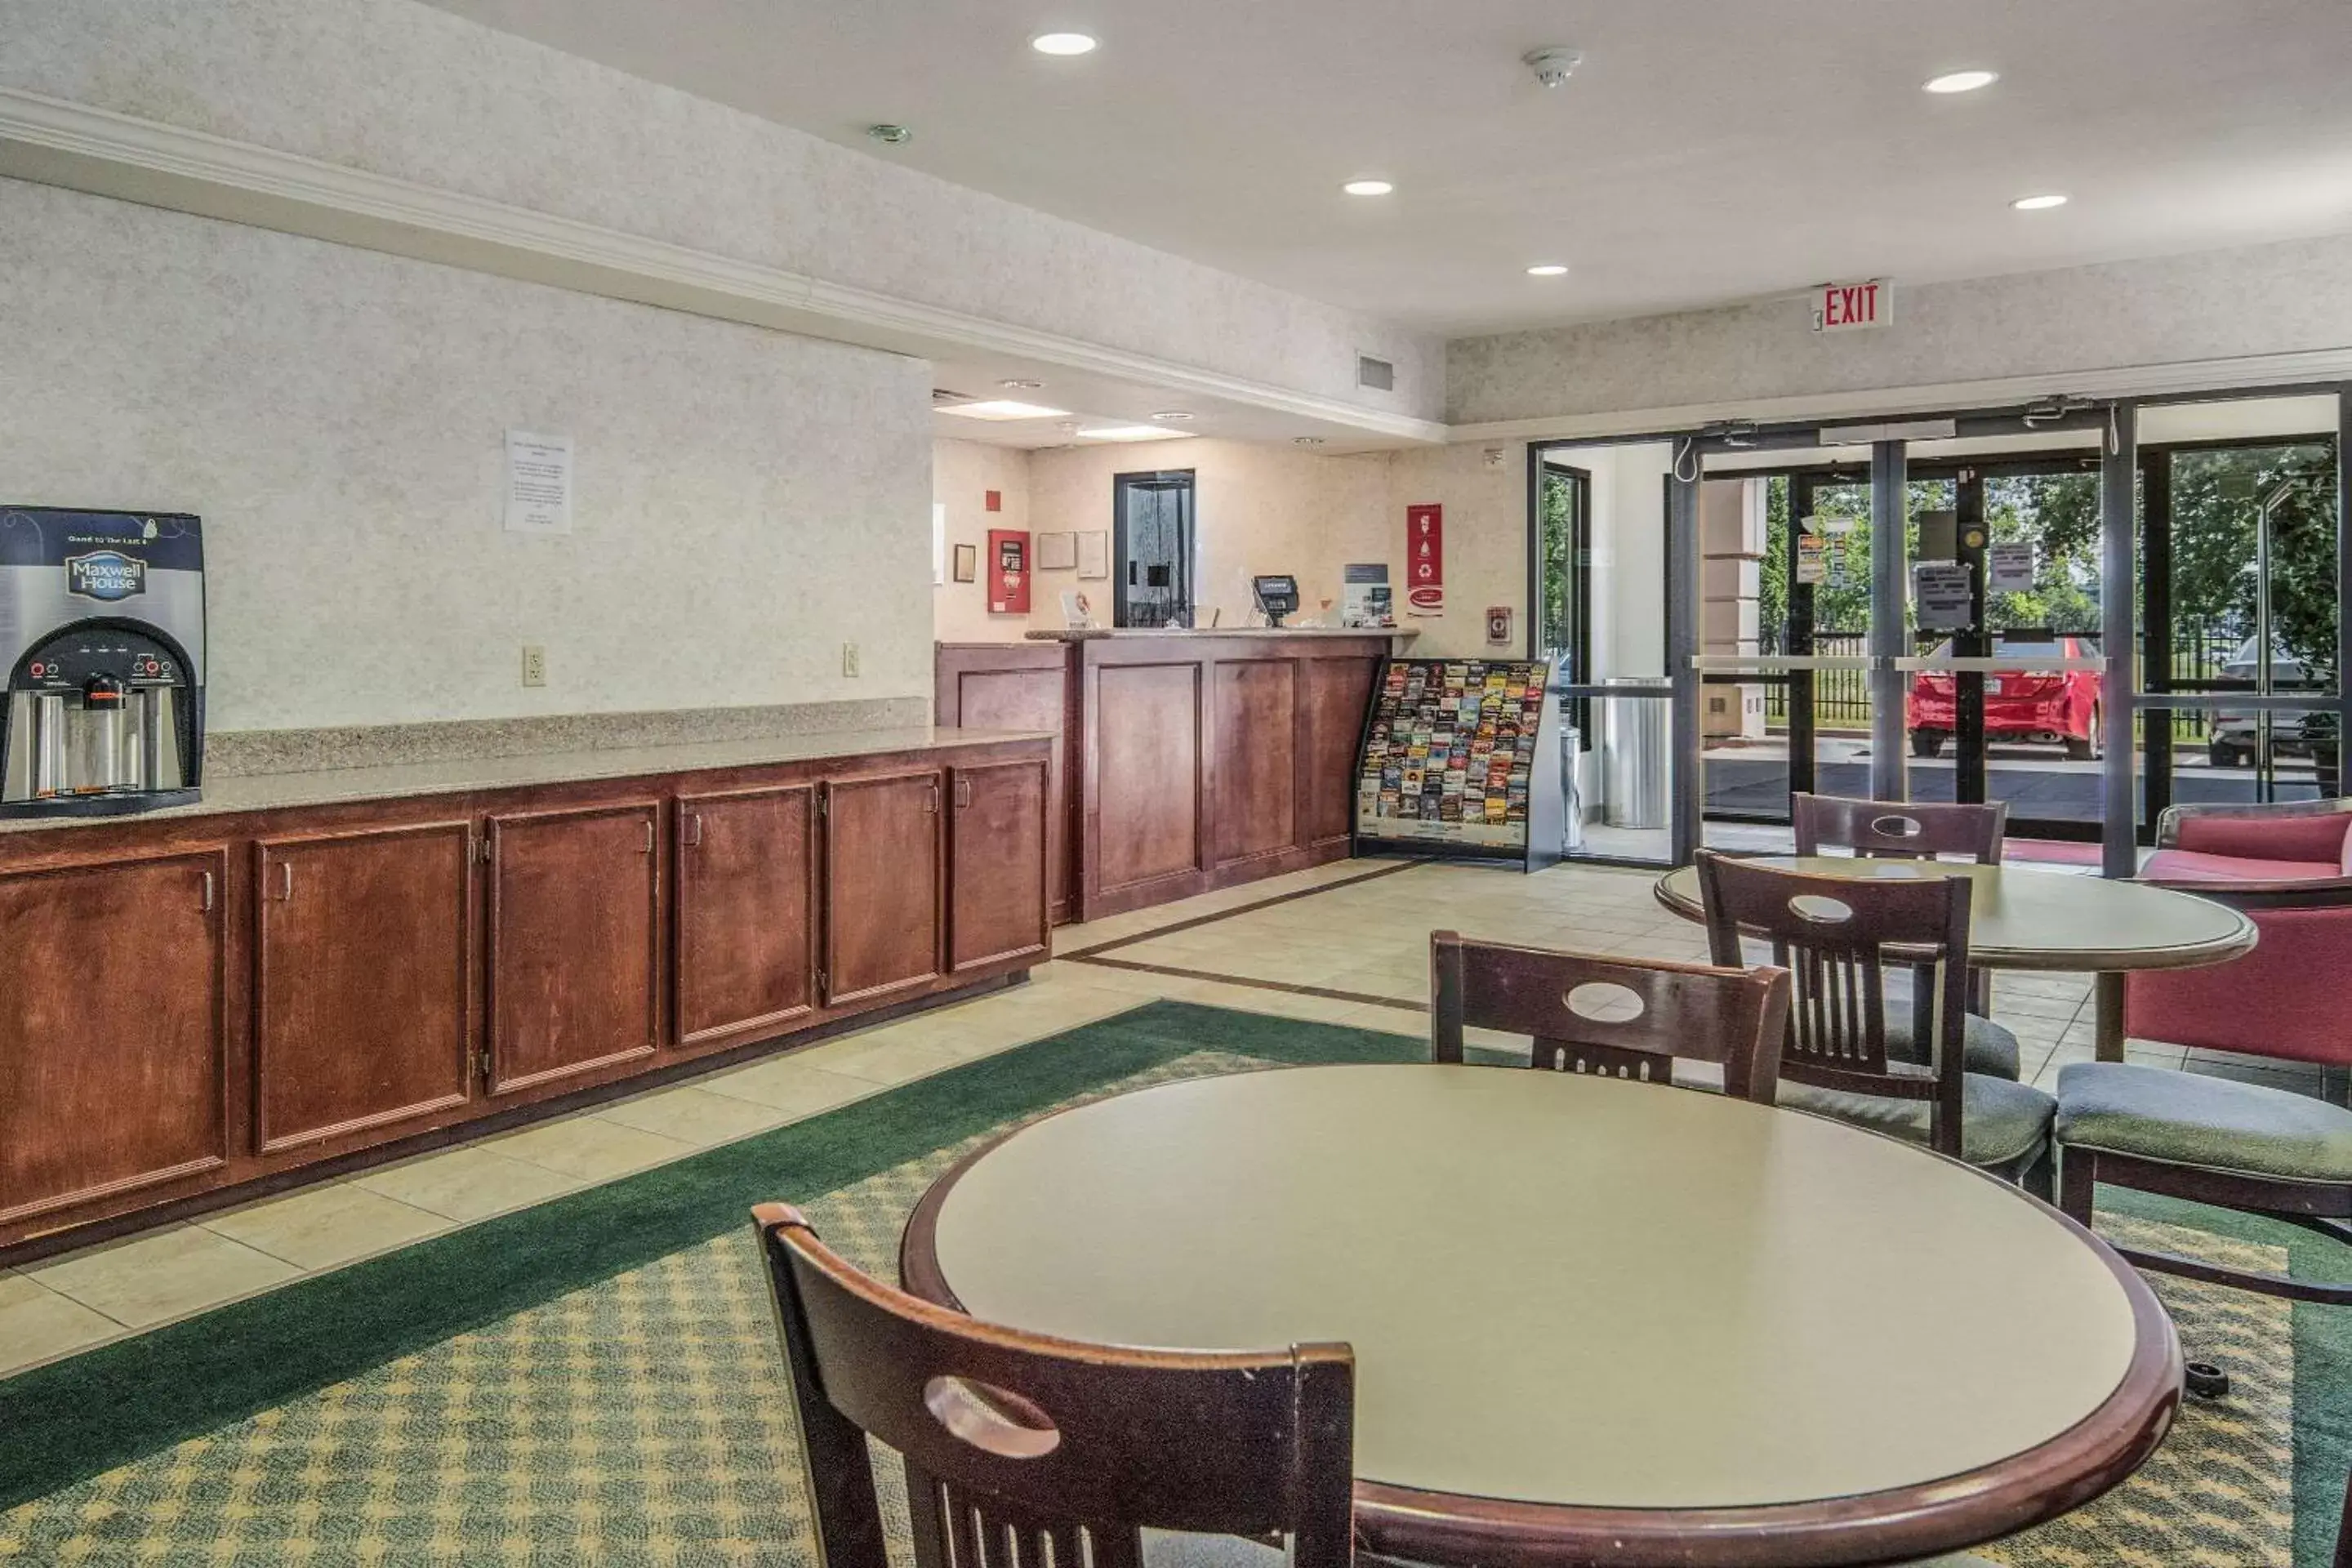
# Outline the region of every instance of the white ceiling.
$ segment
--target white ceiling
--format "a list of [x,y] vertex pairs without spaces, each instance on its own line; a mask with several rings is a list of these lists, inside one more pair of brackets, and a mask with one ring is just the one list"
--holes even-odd
[[[1868,275],[1920,282],[2352,229],[2352,0],[432,0],[448,10],[1060,216],[1316,298],[1452,335],[1686,309]],[[1587,60],[1568,87],[1547,93],[1518,61],[1531,47],[1580,47]],[[1918,90],[1930,74],[1979,64],[2002,73],[1990,89],[1946,99]],[[1030,34],[1063,27],[1099,36],[1094,56],[1050,60],[1025,47]],[[863,134],[877,120],[910,124],[914,142],[885,153]],[[1394,180],[1393,197],[1349,198],[1337,186],[1359,174]],[[2012,213],[2011,198],[2049,190],[2074,197],[2056,212]],[[1528,263],[1568,262],[1567,279],[1528,279]]]

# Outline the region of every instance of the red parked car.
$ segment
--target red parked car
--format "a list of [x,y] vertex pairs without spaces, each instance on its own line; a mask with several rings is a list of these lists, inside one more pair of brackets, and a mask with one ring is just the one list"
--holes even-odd
[[[2062,742],[2069,760],[2091,760],[2102,754],[2101,675],[2091,669],[2032,670],[2032,661],[2096,658],[2095,641],[2066,635],[2041,642],[2003,641],[1996,650],[2001,659],[2017,659],[2026,668],[1984,676],[1985,739]],[[1908,696],[1906,718],[1914,756],[1933,758],[1939,755],[1955,728],[1955,676],[1948,672],[1921,672],[1915,676]],[[1936,647],[1933,657],[1948,657],[1952,647],[1948,640]]]

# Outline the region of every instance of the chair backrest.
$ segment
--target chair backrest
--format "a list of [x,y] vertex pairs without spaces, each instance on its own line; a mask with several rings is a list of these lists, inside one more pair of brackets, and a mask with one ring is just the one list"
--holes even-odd
[[1351,1560],[1353,1356],[1347,1345],[1320,1344],[1256,1354],[1140,1352],[1076,1343],[982,1324],[867,1278],[824,1245],[794,1208],[765,1204],[752,1216],[768,1263],[824,1568],[888,1568],[866,1436],[904,1455],[918,1568],[1140,1568],[1140,1528],[1260,1537],[1288,1533],[1300,1568],[1346,1568]]
[[1791,815],[1798,856],[1819,856],[1824,847],[1850,849],[1864,858],[1931,858],[1943,855],[1964,855],[1983,865],[2001,862],[2008,803],[1929,805],[1880,802],[1801,793],[1791,794]]
[[1727,1094],[1769,1103],[1776,1095],[1780,1050],[1789,1006],[1789,975],[1783,971],[1607,959],[1570,952],[1467,941],[1447,930],[1432,935],[1433,1058],[1441,1063],[1462,1063],[1466,1026],[1532,1036],[1531,1067],[1670,1083],[1676,1057],[1722,1063]]
[[[1825,1089],[1931,1102],[1930,1143],[1942,1153],[1959,1152],[1970,884],[1958,876],[1812,876],[1702,850],[1696,858],[1711,953],[1718,964],[1740,963],[1743,932],[1769,942],[1774,963],[1791,971],[1793,988],[1780,1076]],[[1887,1047],[1885,973],[1896,966],[1913,971],[1914,1034],[1932,1044],[1932,1068],[1890,1058]]]

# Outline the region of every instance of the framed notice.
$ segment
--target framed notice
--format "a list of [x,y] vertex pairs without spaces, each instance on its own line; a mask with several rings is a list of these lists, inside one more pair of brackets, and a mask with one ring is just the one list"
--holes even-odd
[[973,583],[977,580],[978,559],[978,546],[969,543],[958,543],[953,546],[953,581],[959,584]]
[[1035,538],[1035,568],[1040,571],[1073,570],[1076,564],[1076,535],[1068,531],[1038,532]]
[[1110,576],[1109,557],[1109,533],[1106,531],[1080,531],[1076,536],[1076,573],[1080,580],[1106,580]]

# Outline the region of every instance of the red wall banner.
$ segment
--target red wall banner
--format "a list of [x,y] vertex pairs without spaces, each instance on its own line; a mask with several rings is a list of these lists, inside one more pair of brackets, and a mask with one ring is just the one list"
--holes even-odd
[[992,613],[1028,614],[1030,607],[1030,536],[1027,531],[992,530],[988,532],[987,580],[989,586],[989,608]]
[[1407,507],[1406,598],[1409,614],[1418,616],[1438,616],[1444,614],[1444,531],[1442,504],[1423,503]]

